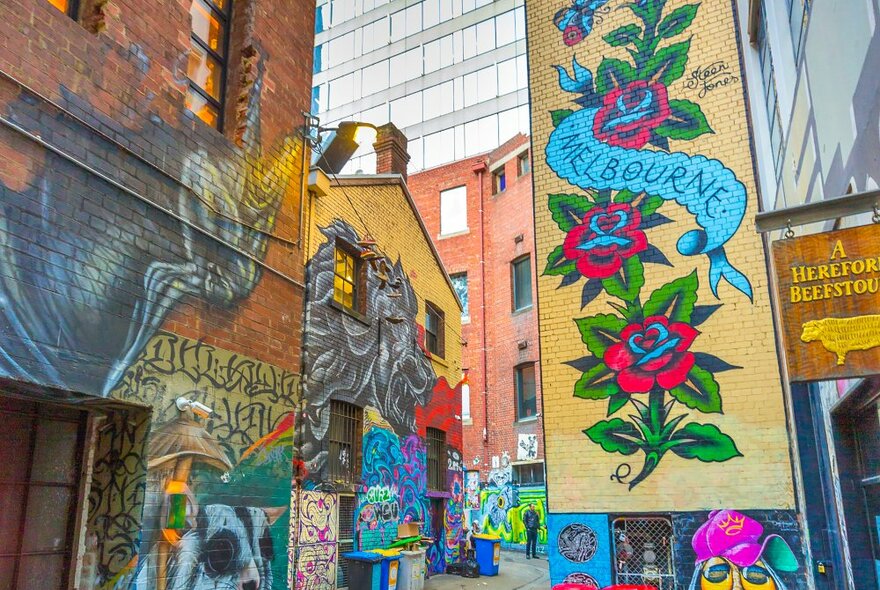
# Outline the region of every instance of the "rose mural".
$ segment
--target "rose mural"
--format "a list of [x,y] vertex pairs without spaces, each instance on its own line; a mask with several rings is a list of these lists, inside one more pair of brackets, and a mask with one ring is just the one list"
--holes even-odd
[[[717,373],[740,368],[699,350],[701,327],[722,305],[697,305],[699,281],[696,271],[671,281],[652,292],[644,292],[646,270],[655,265],[672,266],[662,251],[650,243],[650,229],[672,222],[658,210],[672,200],[691,212],[701,229],[684,232],[676,246],[682,256],[702,254],[709,258],[708,286],[716,297],[722,279],[751,300],[752,292],[748,279],[728,262],[724,246],[740,226],[746,208],[746,188],[719,161],[670,150],[670,141],[685,142],[713,132],[699,104],[669,97],[671,87],[685,72],[691,40],[663,43],[686,32],[696,16],[699,4],[685,5],[666,12],[666,0],[645,0],[621,5],[636,18],[602,37],[612,47],[626,49],[633,61],[604,57],[594,73],[573,59],[570,72],[556,65],[561,89],[574,95],[577,108],[551,111],[554,129],[547,146],[547,163],[559,177],[580,188],[581,193],[548,195],[548,209],[565,238],[549,255],[543,275],[562,277],[558,289],[580,284],[582,309],[603,294],[613,313],[602,313],[574,320],[589,354],[566,364],[582,372],[574,386],[574,396],[588,400],[608,400],[607,418],[583,430],[588,439],[609,453],[644,456],[641,468],[628,483],[630,490],[652,474],[666,455],[706,462],[724,462],[741,456],[734,440],[715,425],[694,420],[692,411],[708,415],[724,413]],[[568,46],[578,36],[565,31],[559,12],[554,20]],[[629,406],[627,418],[614,416]]]

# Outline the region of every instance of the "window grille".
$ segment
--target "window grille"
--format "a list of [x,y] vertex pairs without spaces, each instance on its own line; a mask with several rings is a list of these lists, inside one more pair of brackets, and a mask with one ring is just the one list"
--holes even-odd
[[673,530],[671,520],[663,517],[618,518],[613,521],[613,535],[616,584],[650,585],[660,590],[675,590],[675,577],[672,553]]
[[355,483],[360,479],[361,465],[361,455],[363,414],[362,409],[351,404],[331,399],[330,410],[330,423],[328,435],[328,478],[332,481],[351,483]]
[[432,428],[427,428],[427,479],[428,489],[436,491],[441,491],[446,489],[446,434],[444,431]]
[[[0,418],[9,437],[0,450],[0,497],[4,498],[5,513],[0,521],[0,581],[0,587],[20,588],[37,586],[49,590],[67,588],[75,535],[76,507],[79,499],[80,477],[87,413],[40,404],[0,397]],[[38,584],[34,578],[36,572],[40,573]]]
[[343,554],[354,550],[355,512],[355,496],[350,494],[339,495],[338,510],[338,535],[337,558],[337,588],[348,588],[348,573],[349,565],[348,560],[342,557]]

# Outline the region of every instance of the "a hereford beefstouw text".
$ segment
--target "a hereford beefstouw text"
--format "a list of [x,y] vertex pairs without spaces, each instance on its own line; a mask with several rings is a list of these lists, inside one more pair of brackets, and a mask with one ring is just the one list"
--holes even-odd
[[829,263],[811,266],[794,266],[790,268],[793,284],[790,288],[790,302],[794,304],[867,294],[876,294],[880,289],[880,257],[876,256],[848,260],[842,242],[838,239],[832,252]]

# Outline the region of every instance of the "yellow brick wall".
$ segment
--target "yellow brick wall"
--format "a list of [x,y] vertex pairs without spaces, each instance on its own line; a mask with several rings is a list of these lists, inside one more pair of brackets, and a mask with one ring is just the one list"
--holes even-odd
[[[660,47],[691,39],[684,75],[668,84],[668,98],[698,103],[713,131],[692,139],[669,139],[669,150],[716,159],[732,171],[746,189],[747,207],[741,226],[724,246],[729,262],[750,280],[754,301],[722,279],[715,298],[709,287],[709,263],[706,255],[683,256],[676,249],[676,242],[685,231],[699,228],[692,213],[674,201],[665,201],[658,211],[673,222],[645,230],[649,242],[664,253],[673,266],[645,263],[642,299],[662,285],[695,271],[699,280],[698,305],[722,305],[703,325],[690,351],[708,353],[740,368],[716,373],[724,413],[701,413],[676,403],[672,415],[688,414],[681,423],[713,424],[733,439],[741,455],[719,463],[684,458],[667,451],[653,473],[632,489],[610,477],[630,470],[629,483],[639,471],[645,456],[640,452],[628,456],[604,451],[582,432],[607,417],[608,400],[582,399],[572,395],[581,371],[562,363],[590,355],[573,319],[613,312],[605,292],[581,310],[582,276],[576,283],[559,288],[561,276],[540,276],[538,282],[549,504],[554,512],[679,511],[720,508],[790,508],[794,505],[786,419],[772,324],[764,250],[753,224],[758,202],[732,3],[727,0],[706,0],[700,4],[692,24],[681,34],[662,41]],[[567,46],[553,19],[561,3],[527,2],[538,275],[555,247],[561,245],[566,235],[552,218],[548,203],[549,193],[586,193],[558,176],[546,161],[545,153],[553,126],[550,111],[582,108],[571,101],[580,95],[561,90],[556,65],[572,74],[572,57],[597,78],[597,69],[604,57],[633,62],[624,47],[613,47],[602,38],[626,24],[643,24],[624,3],[611,2],[593,17],[593,29],[581,42]],[[705,90],[702,82],[690,82],[694,70],[719,62],[725,64],[729,83]],[[631,403],[612,415],[626,421],[637,411]],[[687,4],[678,0],[668,0],[663,15]],[[645,145],[640,149],[662,152],[660,147]],[[660,0],[641,1],[648,9]],[[634,394],[635,398],[647,402],[648,394]]]
[[[419,302],[418,322],[424,326],[425,300],[430,301],[445,312],[445,353],[443,359],[431,358],[437,378],[443,376],[453,388],[461,379],[461,310],[437,258],[433,254],[428,237],[423,233],[418,219],[400,186],[396,183],[376,184],[372,182],[357,186],[332,186],[329,194],[312,199],[310,232],[308,238],[307,255],[310,260],[324,240],[319,230],[337,220],[343,220],[351,225],[361,237],[369,233],[377,242],[376,250],[394,262],[399,260],[412,285]],[[358,208],[356,215],[349,200]]]

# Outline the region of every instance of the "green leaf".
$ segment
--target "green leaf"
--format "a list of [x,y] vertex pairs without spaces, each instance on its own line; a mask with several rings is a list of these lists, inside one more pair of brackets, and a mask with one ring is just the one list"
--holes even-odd
[[688,40],[659,49],[644,66],[644,75],[639,78],[656,80],[667,86],[684,75],[686,67],[690,45],[690,38]]
[[634,256],[625,259],[620,270],[609,278],[603,279],[602,284],[608,294],[628,302],[634,301],[638,296],[645,282],[643,264],[638,256]]
[[557,110],[550,111],[553,126],[556,127],[567,117],[573,113],[574,111],[570,109],[561,109]]
[[662,124],[655,129],[656,134],[667,138],[679,140],[691,140],[707,133],[714,133],[699,105],[687,100],[669,100],[671,115]]
[[613,200],[614,203],[630,203],[642,193],[638,192],[635,192],[625,189],[618,191]]
[[643,442],[635,426],[619,418],[614,418],[606,421],[604,420],[583,431],[593,442],[599,444],[604,451],[611,453],[617,452],[627,456],[636,452],[643,446]]
[[563,252],[563,246],[558,246],[548,255],[547,264],[542,274],[545,276],[563,276],[576,271],[576,261],[565,259]]
[[665,200],[656,195],[646,195],[642,200],[639,206],[640,213],[643,219],[648,217],[657,211],[664,201]]
[[601,358],[609,346],[619,341],[620,333],[627,325],[625,320],[613,314],[598,314],[598,315],[574,320],[581,334],[582,340],[593,355]]
[[607,416],[610,416],[622,409],[628,402],[631,396],[628,392],[621,391],[609,397]]
[[660,38],[669,38],[682,33],[690,26],[696,15],[699,4],[692,4],[679,7],[667,15],[660,23],[657,30],[657,36]]
[[548,197],[548,205],[553,219],[561,230],[566,233],[580,223],[581,223],[585,215],[593,206],[593,202],[586,196],[575,194],[550,194]]
[[688,275],[675,280],[654,291],[643,306],[644,316],[648,317],[662,315],[668,317],[671,322],[690,322],[691,317],[697,298],[698,280],[696,270]]
[[720,431],[717,426],[710,424],[689,423],[673,434],[670,441],[664,445],[664,450],[670,450],[680,457],[688,459],[695,458],[704,462],[724,462],[736,457],[742,456],[732,438]]
[[603,39],[610,45],[614,47],[623,46],[637,41],[642,31],[641,28],[634,24],[627,24],[603,36]]
[[636,79],[636,73],[634,68],[627,62],[618,59],[610,58],[604,58],[597,69],[596,89],[599,94],[605,94],[615,88],[625,86]]
[[720,387],[712,374],[699,366],[694,365],[689,372],[685,382],[669,391],[670,395],[689,408],[705,413],[722,413],[722,401],[719,393]]
[[579,378],[574,387],[574,396],[585,399],[604,399],[618,394],[620,390],[616,380],[616,374],[603,364],[599,364],[585,372]]

